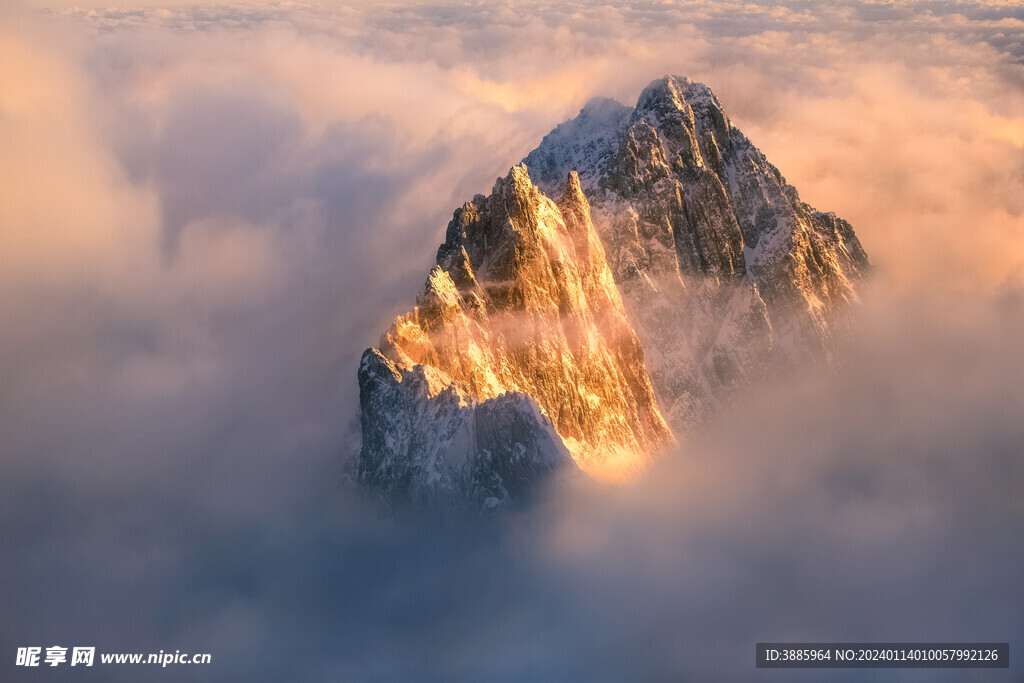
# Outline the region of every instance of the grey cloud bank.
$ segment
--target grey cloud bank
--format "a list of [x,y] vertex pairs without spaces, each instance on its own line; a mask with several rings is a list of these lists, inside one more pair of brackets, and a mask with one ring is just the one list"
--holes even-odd
[[[753,643],[759,640],[1009,640],[1013,649],[1024,645],[1019,568],[1024,560],[1020,421],[1024,369],[1015,360],[1024,311],[1019,293],[964,310],[926,311],[918,301],[884,302],[891,292],[870,300],[865,336],[844,373],[772,388],[726,416],[719,431],[695,440],[632,487],[612,488],[565,484],[538,505],[493,520],[383,520],[339,487],[330,443],[261,450],[265,429],[221,443],[215,463],[191,465],[177,453],[177,473],[144,482],[132,492],[110,472],[109,489],[23,478],[5,486],[4,533],[10,544],[3,567],[6,611],[5,643],[94,643],[102,649],[213,651],[210,669],[174,669],[167,680],[658,680],[685,675],[721,680],[778,680],[753,668]],[[831,672],[830,680],[962,680],[962,672]],[[137,670],[109,668],[75,675],[87,680],[137,680]],[[278,404],[260,410],[235,399],[235,408],[277,421]],[[812,672],[789,672],[786,680],[821,680]],[[1015,668],[983,679],[1013,680]]]
[[[34,673],[13,668],[13,647],[92,644],[105,651],[210,651],[212,666],[143,671],[156,680],[781,680],[753,669],[753,642],[770,639],[1009,640],[1015,653],[1024,645],[1019,568],[1024,566],[1020,405],[1024,405],[1021,336],[1022,13],[1014,5],[970,4],[741,6],[703,3],[521,7],[498,3],[471,7],[412,5],[381,9],[276,6],[0,15],[0,130],[5,140],[0,258],[0,495],[3,679],[29,681]],[[518,161],[551,128],[597,94],[631,102],[650,79],[674,71],[710,83],[735,119],[810,202],[849,217],[879,268],[879,290],[867,300],[863,335],[844,374],[767,388],[632,489],[564,487],[535,507],[495,520],[404,522],[379,519],[345,485],[344,463],[351,453],[358,355],[419,287],[452,210]],[[139,680],[139,670],[127,666],[53,672],[79,680]],[[834,680],[964,680],[963,674],[861,672]],[[1015,680],[1017,668],[976,679]]]

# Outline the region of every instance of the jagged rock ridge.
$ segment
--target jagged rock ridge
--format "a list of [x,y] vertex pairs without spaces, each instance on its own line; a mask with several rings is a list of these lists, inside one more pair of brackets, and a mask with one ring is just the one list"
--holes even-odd
[[641,339],[660,405],[672,428],[680,434],[708,421],[741,387],[803,366],[833,363],[833,338],[845,331],[850,303],[857,301],[857,287],[867,269],[868,259],[850,225],[833,214],[820,212],[799,200],[798,193],[727,118],[717,97],[705,85],[671,75],[648,85],[633,109],[606,99],[593,100],[574,119],[560,125],[523,161],[544,192],[557,193],[568,171],[577,171],[631,321]]
[[636,334],[629,323],[576,174],[568,173],[557,204],[535,187],[523,165],[497,181],[489,198],[479,195],[455,212],[415,310],[396,319],[381,340],[380,349],[365,352],[359,371],[363,438],[358,477],[393,501],[428,502],[442,496],[488,507],[514,497],[534,477],[575,463],[593,475],[616,478],[642,468],[649,457],[665,448],[673,438],[659,411]]

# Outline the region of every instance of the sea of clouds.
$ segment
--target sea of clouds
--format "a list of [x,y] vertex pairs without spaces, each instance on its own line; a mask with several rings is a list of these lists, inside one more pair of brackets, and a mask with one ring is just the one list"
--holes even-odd
[[[0,9],[0,580],[3,680],[35,680],[12,666],[17,646],[94,645],[101,651],[210,651],[213,665],[144,670],[145,680],[608,680],[822,680],[754,670],[754,642],[770,640],[992,640],[1024,647],[1024,496],[1024,368],[1018,347],[1024,330],[1024,10],[1014,3],[682,3],[272,4],[190,6],[144,2],[141,10],[10,6]],[[358,402],[356,360],[421,287],[452,210],[491,183],[594,95],[632,104],[646,83],[669,72],[709,83],[738,125],[813,205],[850,219],[877,269],[845,370],[760,390],[630,488],[567,484],[527,509],[493,519],[413,522],[382,518],[346,485]],[[860,673],[843,680],[1014,680],[1022,669],[984,674]],[[53,670],[75,680],[140,680],[138,667]]]

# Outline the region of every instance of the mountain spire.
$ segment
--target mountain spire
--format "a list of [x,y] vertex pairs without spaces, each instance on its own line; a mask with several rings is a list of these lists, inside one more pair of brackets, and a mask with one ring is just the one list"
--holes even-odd
[[365,351],[359,373],[363,437],[359,479],[392,502],[454,504],[487,510],[520,497],[553,472],[580,470],[603,480],[630,478],[683,434],[701,427],[741,390],[801,367],[835,363],[834,340],[843,333],[869,262],[849,223],[800,202],[797,192],[730,121],[710,88],[682,77],[665,76],[646,87],[632,110],[611,100],[593,99],[575,119],[557,126],[525,160],[496,181],[490,196],[479,195],[455,211],[414,310],[395,319],[376,348]]

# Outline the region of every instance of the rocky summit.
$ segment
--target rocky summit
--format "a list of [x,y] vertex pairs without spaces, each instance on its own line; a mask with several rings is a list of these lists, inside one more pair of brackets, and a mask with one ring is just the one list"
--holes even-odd
[[568,170],[576,170],[630,319],[640,337],[661,409],[677,434],[703,425],[744,386],[809,367],[835,363],[834,338],[845,333],[858,287],[870,264],[851,226],[833,213],[819,212],[800,200],[797,191],[731,121],[708,86],[671,75],[648,85],[633,110],[608,99],[593,100],[575,118],[555,128],[524,161],[543,191],[557,193]]
[[606,99],[593,100],[573,119],[557,127],[486,196],[479,195],[456,210],[414,310],[395,319],[376,348],[365,351],[359,370],[362,439],[358,480],[390,503],[493,510],[526,495],[552,473],[578,470],[604,480],[628,479],[685,433],[705,423],[743,387],[808,366],[834,364],[834,338],[845,331],[868,260],[850,225],[833,214],[815,211],[730,121],[708,87],[679,77],[666,77],[647,86],[634,109]]

